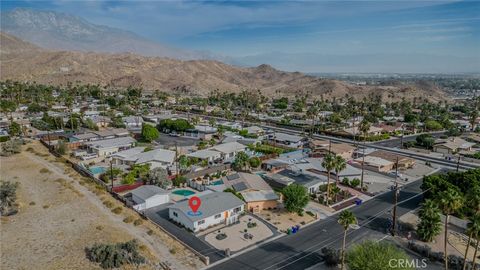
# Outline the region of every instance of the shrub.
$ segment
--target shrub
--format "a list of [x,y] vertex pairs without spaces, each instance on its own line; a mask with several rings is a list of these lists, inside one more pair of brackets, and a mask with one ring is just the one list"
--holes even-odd
[[146,262],[145,258],[141,256],[138,250],[139,249],[138,244],[136,240],[132,240],[124,243],[110,244],[96,244],[89,248],[85,248],[86,255],[89,260],[96,263],[99,263],[101,267],[105,269],[118,268],[125,264],[133,264],[137,266]]
[[307,214],[313,217],[316,215],[314,213],[310,211],[306,211],[306,215]]
[[123,221],[123,222],[128,223],[130,223],[134,221],[134,217],[133,216],[130,216],[126,217]]
[[106,200],[108,201],[104,201],[104,203],[103,203],[106,207],[111,208],[114,206],[113,202]]
[[29,203],[29,205],[34,206],[36,203],[32,201],[32,202]]
[[13,183],[9,181],[0,181],[0,215],[8,216],[17,213],[17,206],[16,202],[17,196],[16,192],[19,185],[18,183]]
[[[347,254],[347,260],[348,269],[354,270],[373,269],[389,269],[389,261],[393,259],[402,260],[408,260],[409,258],[404,251],[399,249],[392,244],[384,242],[365,241],[363,243],[355,245],[351,248]],[[400,265],[395,269],[400,269],[404,270],[409,269],[415,269],[409,266],[402,267]]]
[[42,170],[41,168],[39,172],[42,173],[51,173],[49,172],[51,171],[46,168],[42,168]]
[[142,224],[143,224],[143,220],[139,218],[140,219],[136,219],[133,224],[136,226],[138,226]]
[[304,207],[308,204],[309,198],[308,193],[305,187],[295,184],[291,184],[283,189],[282,192],[285,198],[284,201],[285,208],[290,212],[295,212],[300,213],[302,212]]
[[112,212],[116,214],[120,214],[122,211],[122,207],[117,207],[113,209]]

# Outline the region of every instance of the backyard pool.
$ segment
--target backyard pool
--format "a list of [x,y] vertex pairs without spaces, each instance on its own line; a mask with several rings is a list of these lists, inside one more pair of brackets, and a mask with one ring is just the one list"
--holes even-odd
[[223,181],[222,180],[218,180],[214,182],[212,182],[212,185],[222,185],[223,183]]
[[104,167],[90,167],[89,170],[91,172],[95,175],[104,173],[106,170],[106,168]]
[[193,194],[195,194],[195,192],[190,190],[180,189],[178,190],[176,190],[172,191],[172,193],[177,195],[184,196],[189,196]]

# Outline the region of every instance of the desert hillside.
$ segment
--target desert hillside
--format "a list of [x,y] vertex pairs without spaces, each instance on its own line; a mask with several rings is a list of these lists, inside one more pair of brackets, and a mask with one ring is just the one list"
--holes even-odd
[[415,97],[427,97],[431,100],[441,100],[446,99],[445,93],[431,84],[413,85],[402,85],[375,87],[350,85],[344,82],[327,79],[322,79],[297,72],[282,72],[264,64],[254,68],[245,68],[224,64],[218,61],[202,60],[181,61],[167,58],[151,57],[146,57],[128,53],[116,54],[69,51],[55,51],[45,50],[5,33],[1,33],[0,45],[1,49],[1,80],[9,79],[58,85],[70,82],[78,82],[100,84],[116,87],[141,86],[148,90],[176,91],[175,89],[186,89],[193,94],[204,95],[214,89],[237,92],[244,90],[260,89],[267,96],[283,95],[288,96],[296,96],[302,93],[308,93],[310,97],[341,98],[347,94],[359,98],[372,94],[381,95],[384,100],[398,100],[404,97],[408,99]]

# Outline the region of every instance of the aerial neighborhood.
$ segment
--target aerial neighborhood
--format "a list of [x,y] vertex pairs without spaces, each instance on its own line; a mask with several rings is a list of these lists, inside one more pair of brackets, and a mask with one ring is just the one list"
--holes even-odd
[[[13,149],[20,138],[38,141],[57,156],[61,157],[76,170],[113,194],[116,199],[191,248],[208,264],[221,259],[220,253],[230,255],[283,234],[292,234],[320,220],[325,219],[344,209],[360,205],[394,188],[398,188],[439,170],[433,163],[447,163],[478,166],[480,153],[478,133],[480,128],[478,114],[454,114],[431,103],[439,115],[422,116],[412,112],[424,108],[404,100],[398,105],[390,104],[382,105],[366,99],[365,104],[349,99],[337,100],[335,107],[323,102],[309,103],[306,99],[294,100],[296,108],[276,109],[276,102],[260,104],[274,108],[270,114],[238,107],[231,112],[221,104],[243,104],[242,96],[219,98],[176,98],[160,99],[137,88],[130,89],[121,95],[98,97],[89,94],[93,89],[85,88],[86,95],[76,96],[70,104],[57,97],[50,108],[34,103],[19,103],[5,99],[2,104],[8,107],[2,122],[2,133]],[[381,113],[364,112],[362,116],[348,108],[367,105]],[[212,111],[194,109],[199,101],[208,103]],[[191,198],[200,199],[199,211],[192,211]],[[469,119],[469,129],[455,123],[455,119]],[[51,95],[61,97],[69,89],[53,89]],[[195,247],[209,247],[218,253],[207,252]],[[121,106],[123,100],[128,100],[142,109],[137,110],[128,102]],[[2,88],[12,88],[12,82],[2,83]],[[440,120],[440,114],[448,115],[454,119]],[[156,100],[163,101],[161,108],[152,105]],[[39,85],[26,85],[27,89],[34,89]],[[247,102],[258,102],[265,99],[252,99]],[[286,117],[293,110],[295,118]],[[238,238],[243,241],[225,241]]]
[[176,1],[51,1],[1,1],[0,47],[0,269],[43,269],[282,270],[406,270],[421,269],[480,270],[480,62],[478,45],[480,2],[464,1]]

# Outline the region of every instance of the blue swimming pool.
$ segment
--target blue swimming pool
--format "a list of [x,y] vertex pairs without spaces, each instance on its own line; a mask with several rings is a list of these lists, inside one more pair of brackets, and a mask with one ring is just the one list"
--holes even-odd
[[100,167],[96,166],[98,167],[90,167],[89,170],[91,172],[95,175],[97,174],[101,174],[105,172],[106,170],[106,168],[104,167]]
[[214,182],[212,182],[212,185],[219,185],[223,184],[223,181],[222,180],[218,180]]

